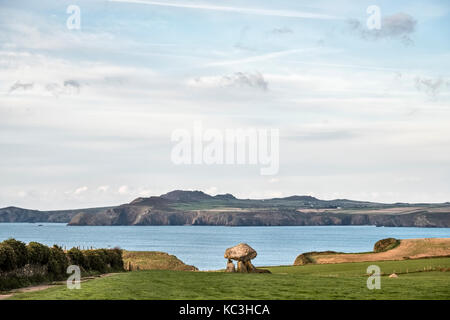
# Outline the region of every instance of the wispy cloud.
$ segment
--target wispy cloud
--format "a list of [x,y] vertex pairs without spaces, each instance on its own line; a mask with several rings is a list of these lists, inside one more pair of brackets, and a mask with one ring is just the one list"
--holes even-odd
[[411,34],[415,33],[415,29],[418,21],[411,16],[405,13],[398,13],[383,17],[381,23],[381,29],[374,29],[370,30],[366,27],[359,21],[355,19],[350,19],[348,23],[351,29],[359,34],[363,39],[370,40],[376,40],[384,38],[400,39],[405,45],[409,45],[413,44],[413,40],[411,38]]
[[78,81],[70,79],[71,80],[65,80],[62,85],[52,82],[53,83],[48,83],[45,87],[45,89],[51,93],[52,95],[57,96],[64,94],[69,95],[75,94],[79,94],[80,92],[81,85]]
[[235,73],[218,77],[198,77],[194,79],[189,81],[189,85],[204,87],[227,87],[242,88],[244,87],[258,89],[264,91],[268,91],[268,84],[263,75],[259,72],[250,73],[246,72],[235,72]]
[[18,81],[17,80],[9,89],[9,93],[11,93],[15,91],[20,90],[26,91],[32,89],[34,85],[34,83],[22,83]]
[[270,33],[275,34],[288,34],[293,33],[293,30],[291,28],[285,27],[279,27],[272,29],[270,32]]
[[264,9],[248,8],[240,7],[220,6],[205,4],[191,4],[171,2],[148,1],[136,0],[110,0],[108,1],[115,2],[132,3],[149,5],[170,7],[183,8],[205,10],[221,11],[226,12],[245,14],[258,15],[270,16],[287,17],[294,18],[317,19],[342,19],[331,15],[314,13],[301,11],[289,10]]
[[[448,201],[450,191],[445,164],[450,163],[450,108],[449,49],[446,40],[448,8],[439,0],[432,0],[425,5],[382,3],[382,30],[374,31],[366,29],[366,5],[357,6],[347,0],[319,2],[307,7],[298,1],[208,0],[116,0],[108,3],[109,15],[102,15],[104,3],[94,1],[87,6],[81,2],[81,30],[67,30],[65,7],[48,0],[38,4],[28,0],[12,5],[0,0],[0,155],[0,206],[14,205],[44,209],[78,208],[126,203],[139,196],[157,195],[174,189],[206,189],[213,186],[241,197],[264,197],[277,191],[286,194],[306,193],[326,197],[339,190],[339,197],[364,198],[359,190],[376,191],[382,201]],[[231,128],[280,128],[280,175],[269,181],[250,167],[221,166],[175,167],[170,160],[172,130],[188,127],[200,118],[207,127],[222,131]],[[392,184],[398,176],[423,178],[420,183]],[[350,32],[346,17],[359,18],[359,25]],[[415,47],[405,51],[400,44],[415,40]],[[392,191],[399,192],[394,196],[381,196]]]
[[417,89],[417,90],[425,92],[428,95],[433,98],[434,98],[438,95],[440,91],[445,85],[444,80],[440,77],[435,79],[429,78],[425,78],[417,77],[415,80],[415,85]]
[[74,192],[75,195],[78,195],[88,190],[88,187],[87,186],[84,186],[77,188]]
[[206,66],[223,66],[239,64],[257,62],[264,61],[296,53],[300,53],[312,51],[318,48],[306,48],[302,49],[295,49],[287,50],[272,52],[266,54],[258,55],[240,59],[214,62],[206,64]]

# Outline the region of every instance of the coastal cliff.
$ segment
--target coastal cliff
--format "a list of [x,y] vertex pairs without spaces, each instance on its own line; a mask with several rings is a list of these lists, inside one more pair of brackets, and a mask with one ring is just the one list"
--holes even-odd
[[97,214],[80,213],[73,217],[68,225],[186,225],[242,226],[310,226],[333,225],[371,225],[391,227],[450,227],[450,213],[432,213],[424,211],[408,214],[395,215],[329,213],[320,214],[314,213],[306,213],[295,211],[277,211],[221,212],[179,211],[165,212],[148,208],[138,208],[131,206],[122,206],[118,208],[113,208]]
[[12,207],[0,209],[0,222],[58,222],[67,223],[72,226],[95,225],[103,226],[124,225],[203,225],[226,226],[310,226],[333,225],[371,225],[391,227],[450,227],[450,203],[434,204],[412,204],[402,203],[388,204],[349,200],[345,199],[327,200],[322,200],[309,196],[294,196],[283,198],[263,199],[259,200],[251,199],[238,199],[230,194],[212,196],[200,191],[187,191],[177,190],[162,195],[136,199],[127,204],[111,207],[56,211],[45,211],[31,210]]

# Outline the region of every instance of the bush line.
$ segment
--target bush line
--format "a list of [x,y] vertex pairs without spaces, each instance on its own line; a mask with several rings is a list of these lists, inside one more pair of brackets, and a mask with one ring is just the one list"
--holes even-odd
[[67,279],[68,275],[66,272],[68,265],[76,265],[80,267],[82,274],[91,274],[124,271],[124,263],[122,257],[122,250],[118,248],[107,249],[80,250],[77,248],[73,248],[67,251],[56,245],[49,247],[37,242],[31,242],[27,245],[20,241],[13,239],[9,239],[0,243],[0,290],[7,290],[40,283],[63,280]]

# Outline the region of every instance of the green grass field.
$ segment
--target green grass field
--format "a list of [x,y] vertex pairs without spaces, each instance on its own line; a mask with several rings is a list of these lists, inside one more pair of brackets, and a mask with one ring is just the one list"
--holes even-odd
[[[153,270],[128,272],[83,282],[80,290],[69,290],[63,285],[40,291],[17,294],[12,299],[446,299],[450,299],[450,258],[434,258],[428,259],[363,263],[351,263],[319,265],[267,267],[273,274],[237,274],[218,272],[198,272]],[[368,290],[366,284],[367,280],[366,269],[371,264],[379,265],[382,273],[380,290]],[[399,278],[387,278],[393,272],[398,274]]]

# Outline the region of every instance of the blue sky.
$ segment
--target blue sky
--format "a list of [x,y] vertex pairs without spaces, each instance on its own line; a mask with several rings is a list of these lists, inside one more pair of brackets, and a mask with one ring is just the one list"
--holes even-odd
[[[264,198],[306,193],[323,199],[342,198],[388,202],[433,202],[450,201],[450,106],[449,102],[450,74],[450,6],[447,1],[206,1],[0,1],[0,207],[11,205],[41,209],[73,208],[109,205],[128,202],[139,196],[157,195],[175,189],[200,189],[214,194],[229,192],[239,197]],[[171,133],[178,128],[190,129],[199,119],[206,128],[276,128],[280,130],[280,170],[276,176],[260,176],[258,166],[176,166],[170,161]],[[377,32],[366,29],[367,9],[371,4],[380,7],[382,28]],[[69,30],[66,26],[68,5],[78,5],[81,11],[81,30]]]

